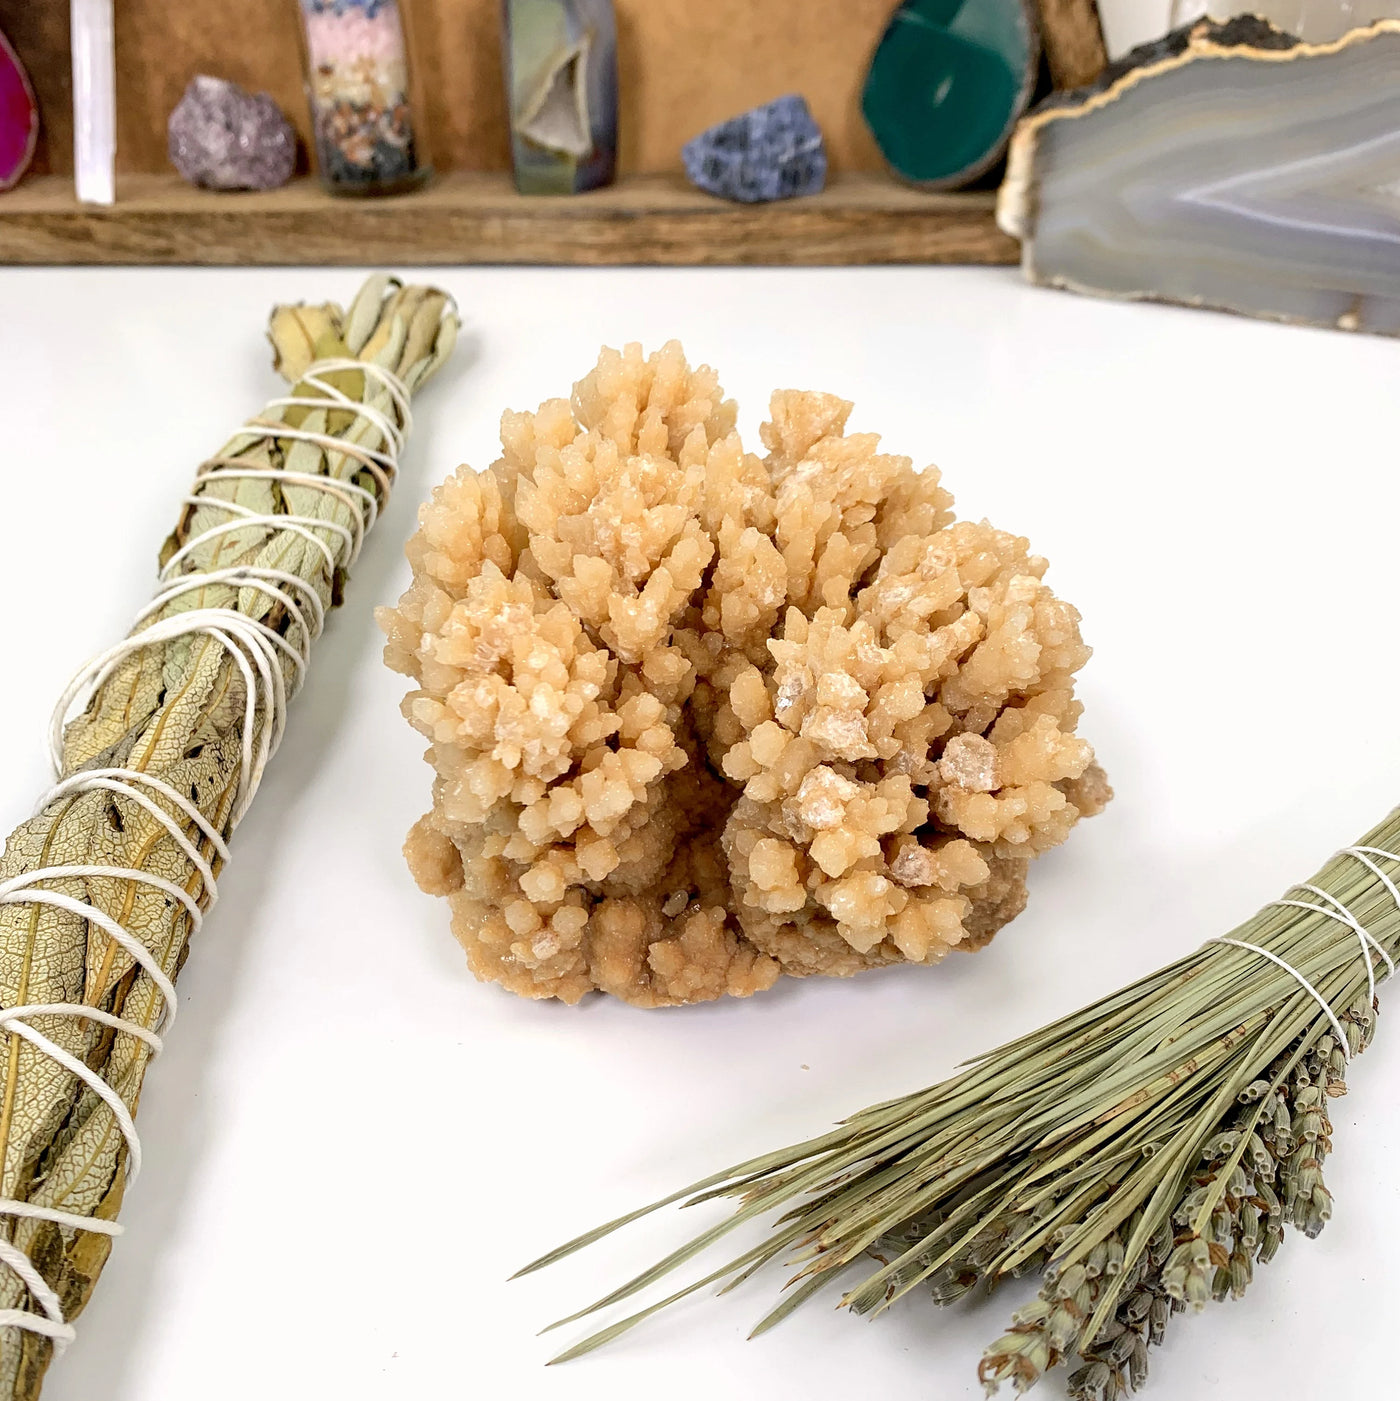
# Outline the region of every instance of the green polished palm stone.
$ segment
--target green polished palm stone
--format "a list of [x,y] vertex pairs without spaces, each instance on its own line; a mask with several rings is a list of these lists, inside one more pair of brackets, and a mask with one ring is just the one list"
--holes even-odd
[[1027,0],[905,0],[894,14],[873,55],[862,95],[862,113],[886,161],[899,177],[927,188],[954,188],[974,179],[996,163],[1034,90],[1040,54],[1038,27]]

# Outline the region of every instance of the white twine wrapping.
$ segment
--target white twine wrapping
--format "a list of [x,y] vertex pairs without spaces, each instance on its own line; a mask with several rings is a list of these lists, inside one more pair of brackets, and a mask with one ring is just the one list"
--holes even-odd
[[[394,483],[399,455],[412,425],[409,389],[394,372],[366,360],[333,358],[316,361],[300,378],[324,397],[292,396],[270,400],[268,408],[344,409],[371,425],[379,437],[378,449],[262,418],[251,421],[237,438],[305,441],[355,461],[373,476],[379,495],[351,482],[308,473],[252,467],[239,457],[216,457],[205,463],[185,504],[227,511],[232,519],[210,527],[180,546],[161,570],[158,592],[136,618],[133,634],[88,662],[65,688],[52,715],[48,743],[55,774],[62,775],[63,730],[77,703],[92,696],[126,658],[143,649],[202,633],[225,648],[246,683],[239,790],[227,825],[230,834],[242,819],[282,738],[288,700],[304,679],[312,645],[324,625],[324,604],[313,586],[291,572],[247,565],[181,572],[196,545],[255,525],[300,536],[323,554],[329,572],[352,565]],[[37,806],[36,815],[58,799],[95,791],[114,792],[139,805],[163,827],[203,881],[202,903],[175,883],[136,868],[77,865],[43,867],[0,883],[0,905],[27,904],[62,908],[104,931],[150,979],[163,1000],[156,1030],[94,1007],[67,1003],[28,1004],[0,1010],[0,1031],[23,1038],[90,1089],[109,1107],[128,1148],[127,1180],[135,1181],[142,1162],[140,1137],[125,1101],[97,1072],[29,1025],[38,1016],[84,1018],[138,1038],[157,1056],[179,1007],[175,986],[147,945],[107,914],[76,898],[44,887],[44,881],[88,877],[126,879],[155,889],[183,904],[195,933],[218,898],[213,866],[187,832],[191,824],[223,862],[230,856],[226,839],[187,797],[159,779],[131,768],[83,769],[58,781]],[[311,517],[259,513],[238,503],[198,493],[205,481],[241,478],[271,480],[319,490],[349,509],[351,524]],[[24,1251],[0,1237],[0,1260],[20,1278],[42,1311],[0,1309],[0,1327],[11,1326],[49,1337],[59,1352],[76,1336],[55,1294]],[[214,584],[254,588],[286,608],[299,644],[232,607],[196,608],[144,625],[176,598]],[[115,1236],[123,1231],[118,1223],[0,1196],[0,1213]],[[379,381],[394,405],[395,416],[353,399],[320,376],[350,369]],[[154,800],[158,796],[177,809],[179,819]],[[296,669],[290,687],[285,666]]]
[[[1390,976],[1395,973],[1395,963],[1381,944],[1366,930],[1344,902],[1320,887],[1303,882],[1292,888],[1320,897],[1326,904],[1286,898],[1270,902],[1269,907],[1291,907],[1320,914],[1350,928],[1358,937],[1361,955],[1365,962],[1369,996],[1374,1001],[1376,983],[1374,951],[1380,954]],[[1347,1035],[1340,1019],[1330,1004],[1304,975],[1276,953],[1253,943],[1222,935],[1206,941],[1228,944],[1251,952],[1273,963],[1293,977],[1318,1004],[1334,1028],[1343,1058],[1349,1062],[1351,1054]],[[1400,910],[1400,888],[1370,857],[1378,856],[1400,864],[1400,855],[1379,848],[1354,846],[1342,849],[1337,856],[1349,856],[1361,862],[1380,880]]]

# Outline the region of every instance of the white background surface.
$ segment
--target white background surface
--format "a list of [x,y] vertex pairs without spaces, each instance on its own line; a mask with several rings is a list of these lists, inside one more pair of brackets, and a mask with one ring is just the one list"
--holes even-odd
[[[1400,796],[1395,545],[1396,344],[1179,310],[1106,304],[1026,287],[1012,269],[847,271],[448,271],[468,322],[462,353],[423,397],[401,488],[336,615],[184,976],[180,1025],[148,1080],[140,1119],[148,1164],[123,1213],[127,1231],[46,1390],[47,1401],[390,1401],[472,1397],[549,1401],[976,1397],[975,1362],[1021,1294],[939,1314],[921,1298],[870,1325],[814,1303],[761,1342],[742,1341],[779,1283],[772,1276],[658,1319],[606,1353],[550,1371],[536,1328],[660,1255],[688,1222],[661,1218],[544,1276],[507,1286],[512,1269],[564,1238],[735,1159],[807,1135],[854,1108],[932,1081],[963,1057],[1046,1021],[1220,933],[1366,829]],[[839,982],[788,982],[753,1000],[648,1014],[599,999],[574,1009],[522,1002],[469,979],[441,904],[417,893],[399,857],[400,838],[427,800],[421,741],[396,714],[404,682],[381,668],[371,606],[398,596],[416,499],[460,460],[490,461],[499,411],[565,392],[603,343],[676,337],[719,369],[752,435],[773,386],[829,388],[857,401],[853,424],[942,469],[963,513],[1029,534],[1098,650],[1083,677],[1084,727],[1117,785],[1118,801],[1035,867],[1030,909],[981,954]],[[152,586],[154,555],[197,463],[276,389],[260,328],[274,299],[349,297],[358,275],[334,270],[258,271],[0,271],[0,474],[0,830],[19,822],[48,781],[40,745],[50,703],[81,660],[120,635]],[[1386,1395],[1400,1257],[1400,1039],[1383,1014],[1378,1044],[1354,1070],[1352,1096],[1334,1105],[1336,1217],[1317,1243],[1292,1237],[1244,1300],[1174,1322],[1147,1394],[1161,1401]]]
[[[1173,14],[1173,0],[1099,0],[1099,10],[1109,56],[1116,57],[1138,44],[1156,38],[1169,28]],[[1216,10],[1224,9],[1224,5],[1216,5]]]

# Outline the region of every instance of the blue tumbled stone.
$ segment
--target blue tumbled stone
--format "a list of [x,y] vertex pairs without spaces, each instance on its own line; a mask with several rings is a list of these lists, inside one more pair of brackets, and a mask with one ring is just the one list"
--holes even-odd
[[700,133],[683,147],[682,155],[687,177],[699,189],[732,200],[749,203],[770,201],[817,193],[824,188],[828,162],[823,137],[803,98],[795,93],[750,110]]

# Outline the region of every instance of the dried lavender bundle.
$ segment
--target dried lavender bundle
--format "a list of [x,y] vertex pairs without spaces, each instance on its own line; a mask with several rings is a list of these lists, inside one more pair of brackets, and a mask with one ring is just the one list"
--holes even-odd
[[[287,699],[298,689],[326,610],[339,602],[347,570],[386,497],[409,421],[408,399],[450,354],[457,327],[454,305],[444,293],[374,277],[344,313],[337,305],[278,307],[269,325],[278,369],[291,386],[204,465],[162,555],[161,587],[129,638],[82,673],[55,715],[54,749],[60,780],[32,818],[11,834],[0,862],[0,1076],[0,1398],[34,1398],[56,1347],[64,1345],[106,1259],[124,1191],[140,1162],[133,1119],[146,1069],[174,1012],[174,982],[227,856],[226,840],[246,809],[281,731]],[[89,690],[83,713],[64,727],[65,714]]]
[[820,1137],[735,1166],[561,1247],[521,1272],[538,1269],[663,1206],[732,1196],[741,1202],[734,1214],[563,1324],[635,1296],[746,1222],[780,1211],[768,1238],[710,1274],[570,1348],[557,1361],[590,1352],[681,1297],[722,1280],[731,1285],[782,1256],[802,1263],[786,1297],[754,1330],[763,1332],[863,1258],[879,1263],[842,1301],[855,1312],[877,1314],[918,1287],[943,1304],[1008,1277],[1039,1271],[1044,1287],[984,1355],[978,1374],[990,1395],[1006,1380],[1023,1392],[1061,1362],[1073,1366],[1068,1389],[1076,1401],[1113,1401],[1136,1390],[1147,1377],[1147,1356],[1173,1315],[1245,1292],[1255,1267],[1273,1257],[1288,1225],[1316,1237],[1333,1211],[1321,1169],[1332,1144],[1327,1100],[1346,1092],[1346,1063],[1367,1046],[1375,1026],[1375,985],[1400,955],[1400,808],[1354,846],[1341,851],[1310,881],[1199,951],[1057,1022],[987,1054],[939,1085],[862,1111]]

